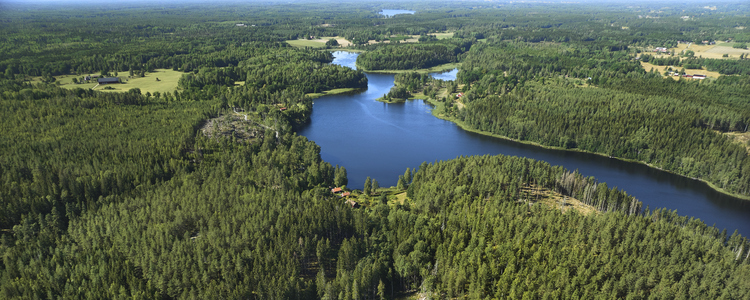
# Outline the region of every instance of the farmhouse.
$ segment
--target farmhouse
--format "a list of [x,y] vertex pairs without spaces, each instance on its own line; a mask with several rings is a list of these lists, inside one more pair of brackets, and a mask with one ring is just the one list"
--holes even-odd
[[107,78],[98,78],[97,80],[98,84],[105,84],[120,83],[120,82],[118,77],[111,77]]

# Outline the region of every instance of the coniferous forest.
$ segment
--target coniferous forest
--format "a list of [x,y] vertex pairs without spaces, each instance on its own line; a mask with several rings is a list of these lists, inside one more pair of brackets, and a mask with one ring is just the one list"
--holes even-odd
[[[420,94],[436,104],[435,114],[477,131],[544,146],[590,152],[638,162],[710,183],[714,188],[741,197],[750,196],[750,162],[747,130],[750,123],[750,68],[743,44],[750,42],[750,5],[731,1],[706,8],[703,2],[668,9],[659,4],[542,4],[478,2],[444,3],[318,2],[266,3],[0,3],[0,286],[0,299],[671,299],[750,299],[750,240],[667,209],[646,207],[628,192],[543,161],[501,155],[462,157],[447,161],[428,162],[399,176],[396,187],[380,187],[368,177],[363,191],[347,189],[346,168],[322,160],[320,147],[295,131],[310,120],[315,95],[368,88],[365,72],[331,64],[333,48],[361,52],[356,64],[365,70],[413,70],[460,63],[457,81],[440,81],[426,74],[402,72],[395,77],[396,86],[387,97],[408,98]],[[704,80],[676,77],[645,67],[646,63],[658,67],[697,69],[718,74]],[[685,45],[710,45],[718,41],[727,55],[688,50]],[[336,186],[359,196],[357,206],[331,191]],[[394,8],[412,9],[418,13],[385,17],[377,12]],[[654,53],[656,47],[679,49],[676,53]],[[118,84],[100,84],[97,78],[117,78]]]

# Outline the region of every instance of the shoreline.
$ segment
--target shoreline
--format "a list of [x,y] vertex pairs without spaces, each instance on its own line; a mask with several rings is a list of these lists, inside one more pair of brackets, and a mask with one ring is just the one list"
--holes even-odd
[[474,133],[518,143],[529,145],[551,150],[568,151],[587,153],[631,163],[637,163],[655,169],[675,175],[705,183],[712,189],[722,194],[745,201],[750,201],[750,196],[731,193],[724,189],[720,188],[712,183],[700,178],[696,178],[690,177],[637,160],[622,158],[580,149],[576,148],[572,149],[567,149],[559,147],[544,145],[536,142],[519,140],[471,128],[463,122],[451,117],[447,117],[443,115],[438,115],[436,109],[441,107],[438,102],[428,97],[422,98],[417,98],[415,97],[408,100],[415,100],[419,99],[427,102],[434,106],[431,112],[432,115],[440,119],[454,123],[463,130]]
[[[445,107],[444,105],[420,93],[407,99],[386,100],[381,97],[374,99],[379,102],[391,104],[399,103],[403,103],[409,100],[415,100],[420,99],[427,102],[434,107],[431,112],[433,116],[443,120],[452,122],[463,130],[474,133],[518,143],[529,145],[551,150],[568,151],[587,153],[631,163],[637,163],[645,166],[689,179],[695,180],[704,183],[713,190],[722,194],[745,201],[750,201],[750,195],[744,195],[732,193],[704,179],[690,177],[637,160],[617,157],[595,152],[584,150],[578,148],[568,149],[560,147],[544,145],[536,142],[519,140],[471,128],[463,122],[450,117],[438,115],[436,109]],[[445,71],[461,67],[461,62],[439,65],[428,69],[406,70],[384,70],[362,71],[367,73],[384,74],[395,74],[411,72],[424,73],[433,73]],[[365,52],[361,50],[341,49],[336,51],[361,52]],[[338,92],[329,94],[321,94],[314,97],[316,98],[325,95],[343,94],[345,92]],[[355,62],[355,66],[359,69],[361,68]]]
[[336,89],[328,90],[317,93],[309,93],[304,95],[307,96],[311,98],[311,99],[315,99],[323,96],[336,95],[343,94],[360,91],[367,89],[365,88],[340,88]]
[[461,63],[451,63],[439,65],[429,68],[420,69],[400,70],[366,70],[362,68],[357,64],[355,63],[357,68],[362,71],[366,73],[381,74],[390,74],[409,73],[413,72],[420,73],[434,73],[447,71],[461,67]]

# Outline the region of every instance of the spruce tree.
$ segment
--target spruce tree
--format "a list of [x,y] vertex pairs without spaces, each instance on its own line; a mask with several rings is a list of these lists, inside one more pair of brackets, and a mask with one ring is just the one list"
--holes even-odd
[[371,182],[371,178],[368,176],[366,179],[363,190],[363,192],[365,195],[369,195],[371,191],[372,186]]

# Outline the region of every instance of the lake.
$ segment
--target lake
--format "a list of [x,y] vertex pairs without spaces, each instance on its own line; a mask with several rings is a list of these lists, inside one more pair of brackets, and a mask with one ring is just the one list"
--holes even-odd
[[378,13],[387,17],[392,17],[399,14],[415,14],[415,11],[405,10],[398,10],[388,9],[384,9],[382,10]]
[[[682,215],[692,216],[732,233],[736,229],[745,236],[750,236],[750,202],[721,194],[701,182],[637,164],[585,153],[545,149],[465,131],[453,123],[439,119],[431,115],[432,106],[421,100],[408,101],[404,103],[388,104],[374,100],[386,94],[393,85],[394,74],[367,74],[369,82],[367,91],[344,95],[335,95],[322,97],[315,100],[310,123],[297,132],[321,146],[321,156],[327,162],[347,168],[349,183],[347,187],[361,189],[367,176],[377,179],[381,187],[395,186],[399,175],[403,174],[406,168],[418,167],[424,161],[431,162],[454,159],[459,156],[497,154],[520,156],[541,160],[573,170],[577,169],[585,176],[594,176],[601,182],[606,182],[610,188],[617,187],[636,197],[652,209],[665,207]],[[357,54],[339,51],[334,53],[335,59],[333,63],[354,68]],[[455,79],[456,69],[435,76],[443,79]]]

